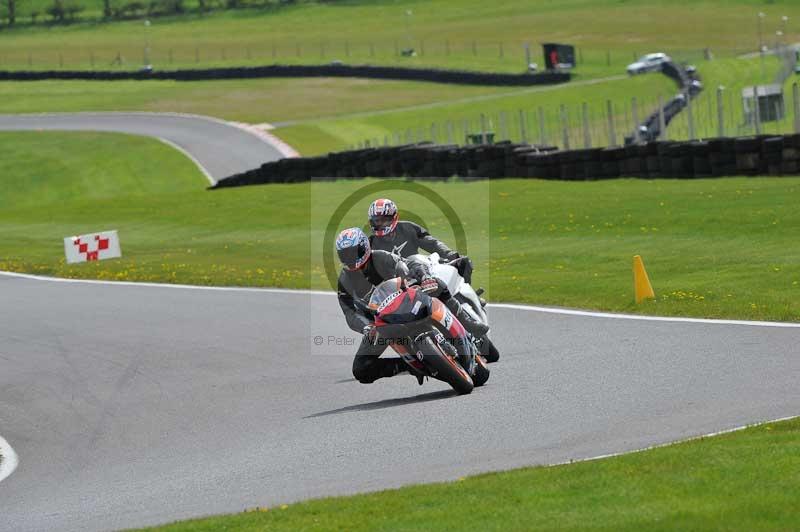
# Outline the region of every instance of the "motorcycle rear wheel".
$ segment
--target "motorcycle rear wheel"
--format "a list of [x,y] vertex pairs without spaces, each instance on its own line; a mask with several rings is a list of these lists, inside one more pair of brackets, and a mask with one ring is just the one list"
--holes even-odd
[[483,356],[477,355],[475,361],[475,369],[472,378],[475,387],[479,387],[484,385],[488,380],[490,375],[490,371],[487,362]]
[[491,340],[488,336],[484,336],[481,340],[481,347],[480,349],[481,353],[487,362],[492,363],[496,362],[500,359],[500,354],[498,350]]

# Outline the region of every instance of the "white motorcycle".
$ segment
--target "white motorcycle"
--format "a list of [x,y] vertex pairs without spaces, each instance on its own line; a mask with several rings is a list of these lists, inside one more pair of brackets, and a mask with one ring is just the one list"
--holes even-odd
[[[441,258],[437,252],[429,255],[417,254],[409,256],[406,260],[418,262],[426,266],[431,275],[444,283],[452,297],[456,299],[465,311],[475,320],[489,327],[489,320],[484,308],[485,302],[480,298],[480,294],[460,275],[456,267],[448,262],[440,262]],[[481,353],[488,362],[496,362],[499,358],[499,352],[487,335],[477,340]]]

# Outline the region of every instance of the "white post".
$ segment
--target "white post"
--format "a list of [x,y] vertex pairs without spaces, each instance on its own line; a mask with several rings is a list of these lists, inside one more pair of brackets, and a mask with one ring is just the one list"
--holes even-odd
[[797,82],[792,85],[793,101],[793,108],[794,130],[795,133],[800,133],[800,93]]
[[617,146],[614,115],[613,110],[613,105],[611,101],[607,99],[606,105],[606,109],[608,125],[608,138],[609,146]]
[[560,109],[560,113],[562,132],[562,146],[564,150],[570,150],[570,141],[568,127],[568,121],[566,108],[564,104],[561,104]]
[[540,144],[545,145],[546,143],[546,135],[545,122],[544,111],[542,107],[538,107],[539,136]]
[[584,148],[588,149],[592,147],[591,142],[591,136],[589,127],[588,106],[587,102],[582,102],[582,119],[583,123],[584,143]]

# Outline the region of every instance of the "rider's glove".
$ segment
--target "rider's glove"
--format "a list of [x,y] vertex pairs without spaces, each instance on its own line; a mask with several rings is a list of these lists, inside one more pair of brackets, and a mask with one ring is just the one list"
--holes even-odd
[[362,332],[366,340],[370,342],[370,343],[374,343],[375,338],[377,334],[376,326],[371,323],[363,327]]
[[422,291],[428,294],[435,292],[439,290],[439,286],[438,281],[434,278],[428,278],[425,279],[420,283],[420,287]]
[[456,251],[451,251],[449,252],[448,252],[445,258],[448,261],[452,261],[456,260],[460,258],[460,254]]

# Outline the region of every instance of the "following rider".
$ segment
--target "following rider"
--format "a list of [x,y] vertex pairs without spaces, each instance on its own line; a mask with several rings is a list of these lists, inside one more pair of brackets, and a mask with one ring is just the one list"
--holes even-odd
[[373,201],[368,210],[369,223],[372,230],[370,242],[373,249],[388,251],[399,255],[404,258],[417,254],[420,248],[430,253],[438,253],[441,258],[449,262],[456,261],[454,265],[467,283],[471,283],[471,278],[473,267],[470,259],[451,249],[441,241],[429,234],[426,229],[415,223],[408,221],[399,221],[399,216],[396,204],[390,199],[383,198]]

